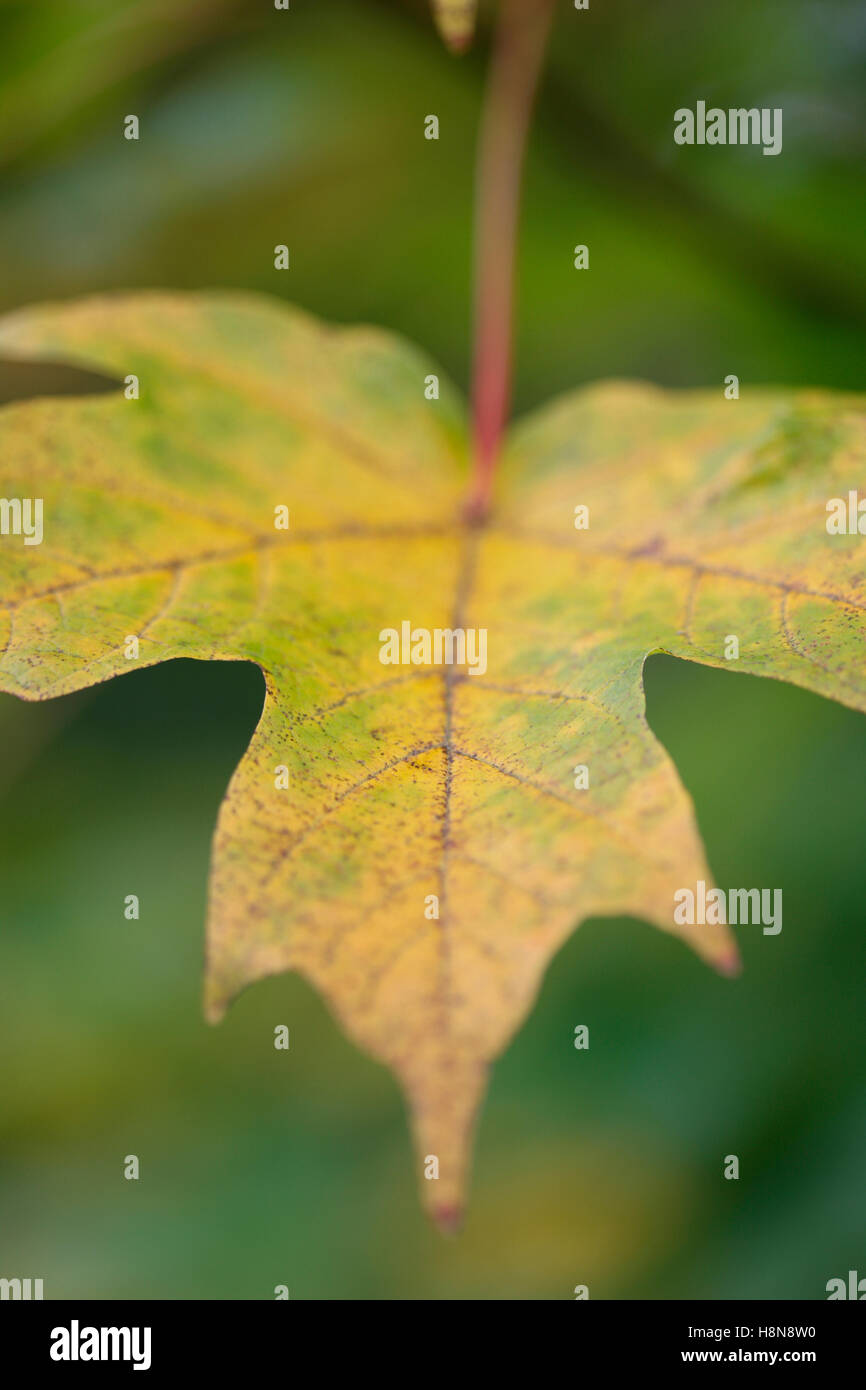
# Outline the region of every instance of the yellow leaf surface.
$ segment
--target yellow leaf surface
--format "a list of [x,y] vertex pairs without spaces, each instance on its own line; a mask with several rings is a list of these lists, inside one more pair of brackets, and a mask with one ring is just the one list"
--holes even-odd
[[[607,383],[563,397],[514,428],[490,519],[481,529],[462,522],[467,447],[461,402],[442,379],[440,399],[425,399],[424,380],[435,368],[411,347],[376,329],[335,330],[265,298],[225,294],[133,295],[23,311],[0,324],[0,352],[69,362],[140,381],[139,399],[112,394],[21,402],[0,410],[0,488],[3,498],[43,498],[45,535],[38,546],[13,533],[0,536],[0,689],[43,700],[173,657],[256,662],[267,687],[260,723],[227,791],[215,830],[207,933],[206,1012],[216,1020],[243,986],[279,971],[300,970],[324,995],[350,1037],[396,1072],[410,1105],[423,1197],[443,1226],[455,1222],[463,1202],[473,1125],[489,1066],[527,1014],[551,955],[587,915],[635,914],[678,936],[724,973],[736,970],[737,952],[728,927],[674,923],[674,892],[710,878],[688,794],[645,720],[642,665],[654,650],[789,681],[866,709],[866,536],[827,534],[826,503],[865,481],[866,419],[863,400],[820,392],[666,392],[646,385]],[[406,623],[414,630],[485,630],[486,664],[383,665],[381,633]],[[438,1158],[438,1181],[421,1177],[428,1156]],[[588,507],[589,529],[575,529],[575,507]],[[724,657],[729,635],[739,638],[739,660]],[[289,530],[274,527],[277,508],[289,508]],[[575,787],[575,766],[588,767],[589,787]]]

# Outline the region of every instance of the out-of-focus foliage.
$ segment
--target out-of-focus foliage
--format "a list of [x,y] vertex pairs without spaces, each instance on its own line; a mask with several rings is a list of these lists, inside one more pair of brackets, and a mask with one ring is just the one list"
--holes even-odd
[[[487,48],[484,36],[458,61],[437,42],[426,7],[338,0],[281,11],[239,3],[67,3],[3,4],[0,231],[1,307],[107,287],[236,285],[265,289],[343,321],[373,320],[401,329],[466,381],[474,139]],[[866,315],[866,247],[860,214],[866,122],[866,26],[858,3],[752,0],[726,7],[614,0],[583,12],[561,4],[530,148],[520,273],[517,403],[523,408],[580,381],[627,373],[674,384],[708,385],[734,370],[747,382],[858,386]],[[702,98],[722,105],[784,106],[784,153],[771,159],[752,147],[678,147],[672,141],[673,110]],[[123,140],[123,117],[131,111],[142,120],[138,143]],[[274,271],[272,247],[291,245],[292,271]],[[591,271],[574,273],[572,247],[590,245]],[[427,113],[440,116],[440,140],[422,139]]]

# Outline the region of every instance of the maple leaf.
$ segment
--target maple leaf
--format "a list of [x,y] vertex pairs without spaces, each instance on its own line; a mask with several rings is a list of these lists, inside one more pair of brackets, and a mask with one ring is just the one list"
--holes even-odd
[[[5,498],[43,498],[44,540],[37,546],[5,534],[0,545],[0,688],[30,700],[52,698],[172,657],[256,662],[267,687],[260,721],[219,812],[213,847],[205,992],[208,1017],[218,1019],[239,989],[272,973],[297,969],[323,993],[351,1038],[395,1071],[409,1101],[419,1161],[437,1156],[440,1178],[420,1186],[442,1225],[455,1221],[463,1200],[473,1123],[489,1066],[528,1012],[550,957],[584,917],[631,913],[679,936],[724,974],[736,971],[737,951],[727,926],[676,924],[673,894],[710,877],[688,795],[645,719],[642,670],[653,651],[794,682],[862,710],[866,707],[866,536],[827,534],[826,503],[864,481],[866,422],[863,399],[821,392],[745,391],[741,400],[616,382],[582,389],[543,408],[511,431],[490,516],[482,527],[463,520],[467,449],[462,404],[443,380],[438,400],[424,397],[431,366],[412,348],[378,329],[332,329],[274,300],[222,294],[118,296],[18,312],[0,323],[0,346],[8,354],[67,362],[140,383],[138,400],[122,393],[21,402],[0,410],[0,488]],[[406,622],[414,629],[487,631],[487,667],[383,666],[381,634]],[[589,528],[575,529],[575,508],[587,508]],[[281,508],[289,508],[289,530],[274,526]],[[738,660],[725,659],[731,635],[739,642]]]

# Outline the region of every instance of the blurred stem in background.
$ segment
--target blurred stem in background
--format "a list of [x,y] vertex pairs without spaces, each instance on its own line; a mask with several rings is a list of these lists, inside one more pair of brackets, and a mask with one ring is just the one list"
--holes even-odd
[[556,0],[502,0],[482,115],[477,167],[474,286],[474,357],[472,383],[475,474],[468,512],[475,520],[483,517],[489,505],[493,474],[509,405],[512,349],[514,272],[521,177],[529,123]]

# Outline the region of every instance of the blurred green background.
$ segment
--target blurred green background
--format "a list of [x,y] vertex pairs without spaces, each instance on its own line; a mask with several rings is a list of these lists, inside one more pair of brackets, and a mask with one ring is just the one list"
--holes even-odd
[[[208,849],[218,804],[262,707],[261,675],[243,664],[175,662],[42,707],[0,698],[0,1276],[44,1277],[47,1297],[268,1298],[284,1283],[294,1298],[568,1298],[584,1282],[593,1298],[824,1298],[827,1279],[866,1267],[866,1097],[863,1030],[866,719],[790,687],[654,657],[647,678],[650,717],[693,796],[714,874],[723,886],[782,886],[786,916],[780,937],[740,930],[746,970],[736,983],[718,979],[675,942],[635,920],[588,922],[553,962],[534,1013],[496,1069],[480,1130],[468,1223],[458,1240],[439,1238],[419,1211],[402,1103],[389,1074],[349,1046],[305,983],[286,976],[248,990],[216,1030],[201,1021],[200,988]],[[464,388],[467,381],[473,150],[488,43],[489,8],[476,49],[460,61],[444,53],[422,2],[296,0],[285,14],[265,0],[0,0],[0,308],[122,287],[243,286],[287,297],[332,320],[380,322],[423,343]],[[749,0],[716,7],[685,0],[609,0],[582,14],[561,0],[527,171],[520,267],[516,410],[594,377],[634,375],[670,385],[781,383],[863,387],[866,292],[863,186],[866,146],[866,12],[859,0]],[[784,107],[784,153],[674,146],[672,111],[696,102]],[[0,365],[0,399],[88,385],[81,374]],[[590,245],[590,273],[573,272],[574,243]],[[292,270],[273,271],[275,243],[291,246]],[[274,1052],[274,1024],[291,1027],[291,1052]],[[122,1179],[125,1154],[140,1155],[141,1181]],[[422,139],[425,114],[440,116],[439,143]],[[127,113],[142,121],[137,145],[121,138]],[[590,1025],[590,1051],[572,1048],[575,1024]],[[124,920],[123,898],[140,895],[141,921]],[[722,1178],[727,1153],[740,1155],[740,1181]]]

